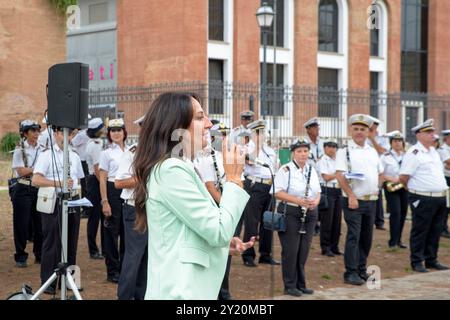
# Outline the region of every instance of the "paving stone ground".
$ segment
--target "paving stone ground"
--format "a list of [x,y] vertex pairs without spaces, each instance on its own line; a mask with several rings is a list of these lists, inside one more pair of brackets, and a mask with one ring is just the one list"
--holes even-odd
[[285,295],[276,297],[276,299],[289,300],[373,300],[450,300],[450,270],[448,271],[441,271],[431,272],[424,274],[416,274],[399,278],[391,279],[381,280],[381,288],[378,290],[370,290],[366,285],[354,287],[336,288],[324,290],[316,291],[314,295],[308,296],[305,295],[299,298],[290,297]]

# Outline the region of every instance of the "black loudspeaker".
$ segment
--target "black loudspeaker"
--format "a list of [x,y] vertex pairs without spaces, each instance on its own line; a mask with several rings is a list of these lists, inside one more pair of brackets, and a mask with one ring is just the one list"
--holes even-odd
[[82,129],[87,127],[88,123],[88,109],[89,87],[89,65],[80,63],[64,63],[54,65],[49,69],[48,78],[48,123],[58,127],[69,128],[73,129],[78,128]]

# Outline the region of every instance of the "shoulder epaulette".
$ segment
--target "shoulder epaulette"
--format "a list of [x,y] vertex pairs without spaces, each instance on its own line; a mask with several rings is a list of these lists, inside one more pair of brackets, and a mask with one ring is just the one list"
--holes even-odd
[[289,165],[287,164],[283,166],[283,170],[286,172],[289,172],[290,170]]
[[382,155],[388,156],[391,154],[388,152],[387,152]]
[[132,153],[136,153],[135,152],[137,148],[136,144],[135,146],[133,146],[128,150]]
[[418,155],[416,154],[420,151],[417,149],[416,149],[411,152],[415,155]]
[[94,141],[95,144],[100,144],[100,142],[95,140]]

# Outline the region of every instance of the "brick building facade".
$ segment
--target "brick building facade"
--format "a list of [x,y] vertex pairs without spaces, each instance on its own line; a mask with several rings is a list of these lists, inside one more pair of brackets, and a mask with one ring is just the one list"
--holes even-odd
[[46,99],[46,86],[49,67],[54,64],[64,62],[66,57],[65,20],[63,16],[59,15],[56,10],[48,0],[2,0],[0,4],[0,108],[2,116],[0,118],[0,137],[7,132],[18,132],[18,122],[26,118],[41,120],[47,104]]
[[[263,49],[260,30],[255,15],[262,0],[132,0],[78,0],[82,13],[81,29],[67,33],[67,52],[63,41],[64,33],[63,19],[59,19],[46,0],[33,1],[27,8],[24,1],[2,1],[0,25],[0,107],[14,113],[7,119],[17,119],[31,110],[41,114],[46,97],[39,89],[45,86],[48,66],[62,60],[88,62],[91,67],[91,88],[114,87],[146,87],[163,83],[195,82],[206,98],[204,102],[210,113],[231,125],[237,125],[241,111],[252,106],[259,115],[261,110],[260,90]],[[373,0],[267,0],[268,5],[276,6],[276,31],[270,30],[267,51],[267,84],[275,81],[279,89],[272,94],[275,98],[266,117],[274,128],[282,128],[287,136],[304,134],[302,124],[309,117],[320,116],[325,135],[333,135],[338,125],[339,135],[345,135],[347,115],[357,112],[372,113],[382,120],[382,131],[397,129],[407,132],[410,127],[427,117],[439,118],[439,127],[450,125],[450,114],[447,110],[448,102],[441,103],[439,108],[428,108],[429,95],[447,95],[450,91],[450,50],[449,22],[444,15],[450,8],[450,2],[437,0],[377,0],[372,8]],[[115,95],[114,108],[124,113],[128,123],[143,112],[149,101],[145,101],[139,106]],[[39,22],[15,23],[14,19],[24,21],[32,13],[39,12]],[[378,29],[370,30],[367,26],[369,18],[375,16]],[[409,91],[426,93],[412,97],[402,94]],[[211,99],[214,86],[216,97],[214,106]],[[10,81],[13,74],[20,74],[20,79]],[[322,92],[319,88],[326,87],[334,92]],[[8,108],[12,101],[21,108]],[[394,93],[388,97],[380,93]]]

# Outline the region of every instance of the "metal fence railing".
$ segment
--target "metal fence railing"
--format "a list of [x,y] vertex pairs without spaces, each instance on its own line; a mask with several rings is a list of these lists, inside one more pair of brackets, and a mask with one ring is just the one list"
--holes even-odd
[[196,93],[200,98],[203,106],[211,119],[216,119],[232,127],[239,126],[239,112],[249,109],[255,111],[256,117],[266,119],[272,137],[279,137],[278,145],[286,146],[292,139],[306,135],[302,124],[312,117],[318,117],[321,125],[320,132],[321,136],[333,138],[341,142],[347,138],[347,119],[351,114],[360,113],[371,114],[381,120],[380,131],[384,133],[394,130],[400,130],[406,134],[408,142],[415,142],[409,130],[418,123],[428,118],[435,118],[438,130],[450,127],[450,96],[419,93],[393,93],[363,90],[336,90],[328,88],[320,88],[289,86],[269,86],[262,88],[259,84],[212,82],[208,83],[198,82],[184,82],[182,83],[166,83],[151,85],[147,87],[126,87],[92,90],[89,97],[90,115],[104,118],[123,117],[127,125],[127,129],[131,136],[138,136],[138,128],[132,123],[145,113],[152,102],[159,94],[169,91],[187,91]]

